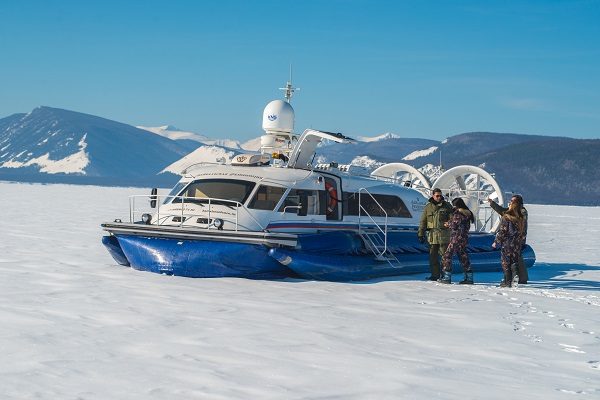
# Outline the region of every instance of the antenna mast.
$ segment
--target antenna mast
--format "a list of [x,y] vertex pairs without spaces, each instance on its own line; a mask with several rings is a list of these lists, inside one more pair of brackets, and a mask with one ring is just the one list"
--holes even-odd
[[287,102],[290,103],[292,95],[293,95],[294,91],[299,90],[301,89],[299,88],[293,88],[292,85],[292,64],[290,61],[290,80],[286,83],[286,87],[284,88],[279,88],[279,90],[283,90],[285,91],[284,98],[285,96]]

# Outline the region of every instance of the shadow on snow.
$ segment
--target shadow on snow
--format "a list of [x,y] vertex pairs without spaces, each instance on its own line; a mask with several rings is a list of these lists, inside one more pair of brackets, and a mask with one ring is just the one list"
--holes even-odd
[[[586,271],[600,272],[600,266],[592,266],[583,264],[547,263],[536,262],[533,267],[528,269],[529,279],[528,284],[523,286],[540,289],[553,289],[560,288],[572,290],[600,290],[600,280],[587,280],[582,278]],[[397,281],[402,282],[417,281],[421,281],[425,282],[425,278],[430,274],[417,274],[393,276],[361,281],[333,282],[328,283],[347,284],[374,284],[382,282],[388,282]],[[497,286],[504,275],[500,272],[478,272],[474,271],[476,285],[484,285]],[[289,278],[284,280],[291,283],[298,283],[310,281],[302,279]],[[459,282],[462,278],[462,273],[453,272],[453,282]],[[427,282],[429,283],[436,284],[435,282]]]

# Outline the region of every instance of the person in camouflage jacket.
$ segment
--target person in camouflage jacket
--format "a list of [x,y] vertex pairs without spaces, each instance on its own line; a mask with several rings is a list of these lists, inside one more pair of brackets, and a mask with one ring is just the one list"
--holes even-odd
[[430,261],[431,276],[426,279],[436,281],[439,279],[441,270],[440,259],[445,253],[450,241],[450,229],[444,224],[452,219],[452,212],[453,208],[451,204],[445,201],[440,188],[434,188],[432,196],[424,208],[420,221],[418,232],[418,238],[421,243],[425,243],[425,235],[427,232],[427,237]]
[[494,242],[491,247],[495,248],[501,245],[501,260],[504,278],[500,285],[502,287],[516,287],[519,281],[518,270],[518,259],[521,255],[526,235],[526,225],[525,218],[521,212],[522,204],[517,198],[513,197],[507,210],[502,217],[502,221]]
[[[518,259],[518,266],[519,284],[526,284],[529,278],[527,269],[521,254]],[[493,199],[488,198],[488,202],[493,210],[502,216],[509,209],[502,206],[492,200]],[[526,208],[523,206],[522,205],[521,212],[524,217],[525,221],[525,235],[524,242],[525,244],[527,234],[528,222],[528,214]],[[519,195],[514,195],[511,199],[511,201],[519,201],[523,205],[523,198]]]
[[443,266],[442,277],[438,282],[445,283],[451,283],[452,265],[452,261],[455,255],[458,255],[459,262],[462,266],[464,275],[464,280],[459,284],[473,284],[473,272],[467,251],[469,232],[471,224],[474,220],[474,216],[462,198],[456,198],[451,202],[454,207],[452,221],[446,222],[445,226],[450,228],[450,242],[443,257]]

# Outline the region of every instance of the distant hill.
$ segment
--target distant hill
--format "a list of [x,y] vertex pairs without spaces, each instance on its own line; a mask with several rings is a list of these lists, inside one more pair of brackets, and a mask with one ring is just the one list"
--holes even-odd
[[199,146],[199,143],[207,145],[222,147],[235,150],[249,150],[258,151],[260,148],[260,138],[251,140],[242,144],[238,141],[227,139],[213,139],[206,136],[181,130],[171,125],[166,126],[156,127],[148,127],[138,126],[138,128],[146,130],[179,142],[188,144],[192,147],[191,151],[195,149]]
[[600,153],[600,140],[583,140],[567,138],[548,138],[530,141],[517,145],[507,146],[490,153],[478,155],[472,159],[476,162],[485,162],[487,168],[496,171],[496,178],[501,187],[513,190],[520,193],[525,193],[529,202],[541,204],[584,205],[600,205],[600,176],[597,165],[597,158]]
[[446,169],[465,164],[482,165],[488,172],[493,172],[500,186],[505,190],[523,194],[527,202],[542,204],[583,205],[600,205],[600,175],[596,170],[596,159],[600,153],[600,140],[589,140],[544,136],[479,132],[462,134],[451,137],[440,144],[437,150],[426,156],[415,159],[408,163],[418,168],[428,164],[439,164],[441,151],[442,166]]
[[437,145],[441,142],[433,140],[414,138],[393,138],[385,138],[375,141],[368,141],[360,143],[360,145],[349,145],[334,143],[330,145],[321,147],[318,153],[320,158],[330,160],[334,160],[339,163],[346,164],[350,164],[354,158],[361,156],[366,156],[382,163],[393,162],[397,162],[402,158],[415,151]]
[[164,167],[176,161],[190,152],[190,148],[177,142],[129,125],[90,115],[71,111],[47,107],[38,107],[28,114],[16,114],[0,120],[0,179],[8,179],[39,180],[51,182],[84,183],[90,182],[112,184],[159,181],[172,182],[178,179],[174,176],[156,176]]
[[[178,173],[188,165],[203,161],[213,161],[220,156],[230,159],[243,152],[257,152],[260,148],[260,138],[252,138],[244,143],[226,139],[214,139],[168,126],[156,127],[136,127],[87,114],[47,107],[39,107],[27,114],[16,114],[0,119],[0,180],[108,185],[153,186],[170,187],[179,179]],[[526,203],[600,206],[600,175],[596,170],[596,159],[600,151],[600,140],[585,140],[509,133],[471,132],[450,137],[443,141],[415,138],[400,138],[389,133],[375,137],[357,137],[360,145],[346,145],[326,143],[319,147],[316,162],[336,161],[341,164],[356,164],[371,168],[390,162],[403,162],[428,172],[439,168],[440,160],[444,169],[460,165],[477,165],[494,174],[502,189],[523,194]]]

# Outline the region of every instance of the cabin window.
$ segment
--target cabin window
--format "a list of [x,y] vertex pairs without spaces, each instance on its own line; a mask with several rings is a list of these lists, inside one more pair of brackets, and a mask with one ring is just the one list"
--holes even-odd
[[[362,206],[370,216],[385,216],[382,207],[389,217],[411,218],[412,216],[405,204],[399,197],[393,195],[377,194],[372,194],[373,197],[366,193],[361,193],[360,203]],[[347,205],[347,215],[359,215],[359,193],[349,193],[345,205]],[[365,210],[361,211],[361,215],[365,215]],[[376,203],[373,199],[374,197],[377,202]]]
[[163,204],[165,204],[170,201],[176,196],[178,195],[185,185],[184,183],[177,183],[170,192],[164,199]]
[[279,202],[286,190],[286,188],[263,185],[260,185],[249,203],[248,208],[253,209],[264,210],[268,210],[272,211]]
[[179,196],[185,197],[184,202],[205,202],[209,199],[215,199],[226,200],[234,202],[244,203],[255,186],[254,182],[238,180],[212,179],[208,179],[194,182],[187,186],[185,190],[180,193]]
[[285,198],[283,203],[278,210],[281,212],[295,213],[299,215],[313,215],[318,214],[318,195],[316,190],[292,189]]

